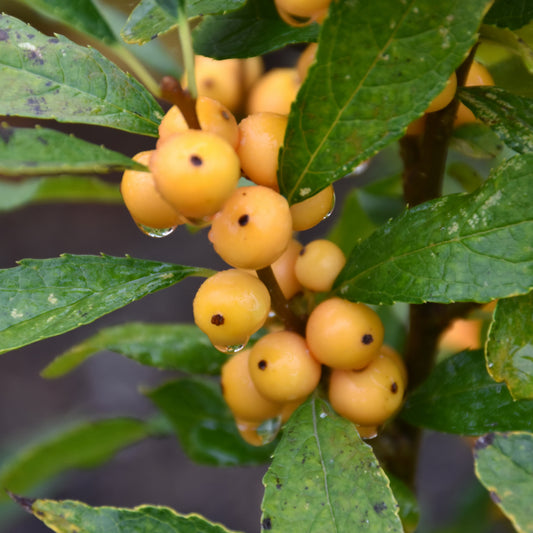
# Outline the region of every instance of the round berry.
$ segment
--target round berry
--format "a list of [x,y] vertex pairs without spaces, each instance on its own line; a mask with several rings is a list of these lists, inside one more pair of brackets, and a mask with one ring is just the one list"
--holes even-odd
[[214,345],[220,348],[245,345],[251,335],[263,326],[270,310],[270,296],[266,287],[257,277],[242,271],[232,269],[219,272],[204,281],[197,292],[193,302],[193,308],[194,320],[197,325],[209,338]]
[[263,59],[259,56],[246,58],[241,60],[242,62],[242,71],[243,85],[245,92],[248,92],[252,87],[260,78],[264,72],[264,64]]
[[268,333],[258,341],[252,348],[249,360],[251,378],[261,394],[272,401],[285,403],[304,398],[314,390],[319,382],[321,374],[321,365],[313,358],[303,337],[294,332],[286,331]]
[[426,110],[426,113],[435,112],[442,109],[448,105],[454,98],[457,87],[457,79],[454,71],[449,78],[444,88],[434,99],[430,104]]
[[360,369],[365,367],[377,356],[383,343],[384,333],[383,325],[378,315],[369,307],[361,303],[354,303],[340,298],[334,297],[320,303],[310,314],[306,328],[306,339],[313,356],[320,362],[333,368],[344,369]]
[[[156,189],[152,173],[132,170],[126,170],[123,175],[120,187],[121,193],[125,204],[134,221],[138,224],[148,228],[159,229],[172,228],[184,222],[181,216],[159,193]],[[152,155],[152,151],[147,151],[136,154],[133,158],[134,161],[147,166]]]
[[249,179],[255,183],[279,191],[277,179],[278,161],[278,155],[283,142],[288,119],[283,115],[264,112],[249,115],[240,122],[238,126],[240,137],[237,153],[241,163],[241,168]]
[[[239,135],[238,126],[235,117],[227,107],[217,101],[205,96],[199,96],[196,102],[196,111],[200,125],[202,130],[211,132],[224,139],[236,150],[239,142]],[[164,116],[159,126],[159,143],[175,133],[181,133],[190,129],[178,106],[172,106]]]
[[295,273],[295,263],[303,247],[301,243],[294,239],[292,239],[284,253],[271,265],[274,274],[284,296],[288,300],[290,299],[304,288],[298,280]]
[[266,399],[258,392],[250,376],[248,359],[249,359],[250,350],[244,350],[233,355],[223,366],[221,372],[221,385],[224,398],[234,417],[246,420],[252,422],[262,422],[266,420],[277,416],[281,413],[282,405]]
[[254,85],[250,91],[247,104],[247,110],[248,114],[252,114],[262,112],[270,112],[285,115],[289,114],[292,102],[295,100],[301,83],[297,72],[295,68],[276,68],[269,71],[260,78]]
[[287,247],[292,237],[292,225],[288,203],[285,198],[269,188],[261,186],[251,186],[237,188],[224,205],[223,209],[215,215],[208,236],[216,251],[224,261],[233,266],[239,268],[257,270],[270,265],[281,256]]
[[375,358],[363,370],[332,370],[329,387],[329,400],[334,410],[342,416],[361,426],[376,426],[381,424],[398,411],[402,403],[405,390],[401,371],[392,359],[380,354]]
[[346,261],[344,254],[340,248],[334,243],[325,239],[318,239],[309,243],[301,249],[295,263],[295,275],[298,281],[306,288],[316,292],[330,291],[334,281],[344,266]]
[[404,389],[407,387],[408,377],[407,369],[404,361],[402,357],[396,350],[389,346],[385,344],[383,344],[379,352],[381,356],[388,358],[392,360],[399,370],[403,381],[402,382]]
[[259,447],[265,444],[262,439],[258,432],[261,422],[253,422],[238,418],[235,418],[235,423],[238,431],[242,439],[247,443],[253,446]]
[[311,228],[315,226],[330,215],[334,207],[335,200],[334,187],[330,185],[313,196],[301,202],[294,204],[290,207],[294,231],[303,231]]
[[310,67],[314,62],[316,58],[316,54],[318,47],[318,43],[310,43],[304,50],[301,54],[297,62],[296,68],[301,82],[303,82],[307,76],[308,71]]
[[285,403],[282,405],[281,414],[281,418],[282,424],[285,424],[290,418],[295,411],[305,400],[305,398],[300,399]]
[[182,133],[172,135],[158,145],[150,160],[150,169],[153,174],[157,188],[163,197],[185,217],[202,218],[216,213],[235,189],[240,178],[240,163],[235,151],[225,140],[212,133],[198,130],[189,130]]
[[313,19],[317,16],[322,14],[328,7],[332,0],[274,0],[277,9],[280,14],[283,12],[293,17],[302,18],[309,18]]

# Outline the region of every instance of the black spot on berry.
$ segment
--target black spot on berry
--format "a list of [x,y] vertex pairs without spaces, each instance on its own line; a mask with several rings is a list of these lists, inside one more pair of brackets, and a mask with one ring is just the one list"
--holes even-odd
[[361,338],[363,344],[366,345],[370,345],[374,340],[372,335],[370,334],[365,334],[364,336],[363,334],[362,340]]
[[196,155],[192,155],[191,157],[190,155],[190,161],[193,166],[200,166],[204,163],[203,162],[202,158]]
[[220,314],[216,314],[211,316],[211,323],[216,326],[218,326],[223,325],[225,321],[223,316]]
[[221,113],[222,117],[226,120],[230,120],[230,116],[224,109]]
[[390,389],[393,394],[396,394],[398,391],[398,386],[396,382],[393,382],[391,385]]
[[5,30],[0,29],[0,41],[7,41],[9,37],[9,33]]
[[267,368],[267,362],[264,360],[260,360],[258,363],[258,368],[261,370],[263,370]]
[[214,87],[215,83],[213,79],[209,78],[205,78],[207,79],[203,80],[202,84],[204,87],[209,89]]
[[245,214],[241,216],[240,216],[238,220],[238,224],[242,227],[247,225],[249,221],[249,215]]
[[299,255],[302,256],[306,253],[305,252],[306,248],[304,247],[300,250]]
[[272,529],[272,525],[271,520],[269,517],[262,519],[262,523],[261,525],[263,530],[270,530]]

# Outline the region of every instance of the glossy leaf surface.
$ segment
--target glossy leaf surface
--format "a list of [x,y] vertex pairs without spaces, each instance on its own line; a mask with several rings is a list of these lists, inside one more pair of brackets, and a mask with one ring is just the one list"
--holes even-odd
[[159,123],[163,115],[161,107],[146,89],[131,76],[125,73],[95,49],[80,46],[61,36],[49,37],[10,15],[0,14],[0,25],[0,115],[28,117],[100,125],[150,136],[157,136]]
[[532,21],[533,17],[533,3],[529,0],[496,0],[485,17],[484,23],[512,29],[518,29]]
[[421,116],[431,101],[444,87],[450,75],[459,65],[475,42],[477,27],[489,2],[480,0],[466,2],[442,1],[436,6],[432,0],[362,2],[355,0],[331,3],[329,14],[323,24],[315,63],[310,69],[291,113],[280,158],[278,177],[281,191],[291,204],[301,201],[349,173],[354,167],[400,137],[409,123]]
[[[177,18],[172,16],[164,7],[160,5],[160,0],[141,0],[132,12],[121,32],[122,36],[127,43],[145,44],[159,35],[167,32],[177,27]],[[220,13],[227,10],[235,10],[242,6],[246,0],[185,0],[185,5],[187,17],[191,18],[216,13]]]
[[104,350],[116,352],[142,364],[168,370],[175,370],[201,374],[217,374],[227,357],[212,346],[207,336],[193,324],[153,324],[136,322],[102,329],[98,333],[60,355],[45,368],[41,375],[47,378],[61,377],[75,368],[88,358]]
[[40,176],[52,174],[61,174],[78,173],[83,174],[106,173],[121,170],[129,169],[145,170],[142,166],[122,154],[54,130],[42,128],[21,128],[11,127],[5,124],[0,124],[0,175],[25,175]]
[[232,416],[223,399],[219,384],[205,379],[181,379],[166,384],[147,393],[148,396],[172,423],[183,449],[193,461],[204,464],[222,466],[260,464],[268,461],[274,449],[274,445],[254,447],[244,442],[239,434]]
[[[26,493],[36,485],[58,474],[73,468],[93,468],[107,461],[118,451],[149,436],[150,432],[148,426],[140,420],[124,418],[113,418],[111,419],[81,423],[43,437],[17,451],[13,456],[9,456],[0,463],[0,486],[4,489],[17,493]],[[7,494],[3,489],[0,493],[0,500],[8,498]]]
[[496,87],[469,87],[460,89],[459,94],[460,99],[473,111],[475,115],[492,128],[507,145],[518,153],[533,152],[533,98],[522,97]]
[[53,176],[55,177],[34,178],[18,182],[0,181],[0,212],[14,209],[33,202],[90,202],[113,203],[123,203],[119,188],[116,184],[103,181],[95,177],[77,176]]
[[533,400],[514,401],[505,384],[495,382],[487,371],[482,351],[460,353],[447,359],[435,367],[429,378],[408,397],[401,416],[414,425],[443,432],[477,436],[492,431],[533,430]]
[[336,280],[334,288],[339,295],[350,300],[378,304],[390,304],[398,300],[409,303],[467,301],[487,302],[498,297],[506,297],[529,292],[533,283],[533,204],[530,200],[533,196],[533,153],[512,158],[496,169],[491,178],[473,193],[449,195],[414,207],[378,229],[367,239],[354,248],[345,267]]
[[499,300],[495,310],[486,347],[487,366],[492,377],[497,381],[505,381],[514,399],[533,399],[533,291],[529,294],[513,298]]
[[71,533],[75,532],[84,533],[153,533],[160,531],[166,533],[231,533],[229,530],[218,524],[213,523],[196,514],[180,515],[171,509],[166,507],[144,505],[131,509],[108,507],[92,507],[76,501],[31,500],[24,498],[16,498],[16,501],[34,515],[56,533]]
[[301,28],[290,27],[279,16],[272,0],[248,0],[245,6],[238,10],[226,14],[207,16],[193,32],[193,40],[195,53],[219,59],[235,57],[243,58],[261,55],[293,43],[306,42],[316,40],[319,27],[315,24]]
[[517,532],[522,533],[533,533],[533,516],[531,512],[531,500],[533,493],[533,434],[524,432],[501,433],[490,433],[480,438],[476,443],[474,453],[476,474],[483,484],[490,492],[492,499],[512,522]]
[[57,335],[91,322],[100,317],[156,291],[174,284],[191,275],[206,276],[211,272],[204,269],[125,257],[121,258],[106,256],[78,256],[65,254],[58,258],[38,260],[30,259],[21,260],[18,267],[0,270],[0,354],[45,338]]
[[356,531],[365,531],[379,533],[404,531],[398,515],[398,506],[393,496],[388,479],[382,470],[370,447],[361,440],[353,424],[337,415],[325,401],[317,398],[311,398],[293,414],[284,430],[280,443],[275,452],[272,464],[264,477],[265,493],[262,506],[262,528],[273,532],[312,533]]
[[33,9],[55,20],[87,35],[97,39],[109,45],[114,45],[118,44],[112,30],[97,8],[92,0],[76,0],[75,2],[71,0],[18,0]]

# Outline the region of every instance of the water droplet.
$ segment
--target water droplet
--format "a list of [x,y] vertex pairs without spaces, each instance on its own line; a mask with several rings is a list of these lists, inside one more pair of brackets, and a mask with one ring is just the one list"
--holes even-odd
[[257,429],[257,433],[263,445],[265,445],[273,441],[276,437],[281,429],[282,421],[281,414],[279,416],[265,421],[259,425]]
[[336,196],[334,192],[333,195],[330,208],[329,210],[324,216],[322,220],[324,220],[330,217],[334,210],[336,202]]
[[162,238],[167,236],[174,232],[177,226],[175,226],[168,228],[152,228],[138,223],[138,226],[142,232],[151,237],[156,238]]
[[224,345],[215,345],[214,347],[218,350],[223,353],[234,354],[239,352],[244,349],[247,343],[247,340],[245,343],[241,344],[222,346]]
[[367,159],[358,165],[354,168],[351,174],[354,175],[359,175],[365,172],[367,169],[369,165],[370,159]]

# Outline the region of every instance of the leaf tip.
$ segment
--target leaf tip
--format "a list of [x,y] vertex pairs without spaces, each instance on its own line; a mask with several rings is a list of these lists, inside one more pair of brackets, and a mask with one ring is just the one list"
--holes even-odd
[[495,438],[495,433],[491,432],[479,438],[476,442],[474,446],[474,453],[478,452],[486,448],[492,444]]
[[36,499],[28,498],[17,495],[6,489],[5,490],[6,492],[12,500],[16,503],[26,511],[31,514],[33,514],[33,505]]

